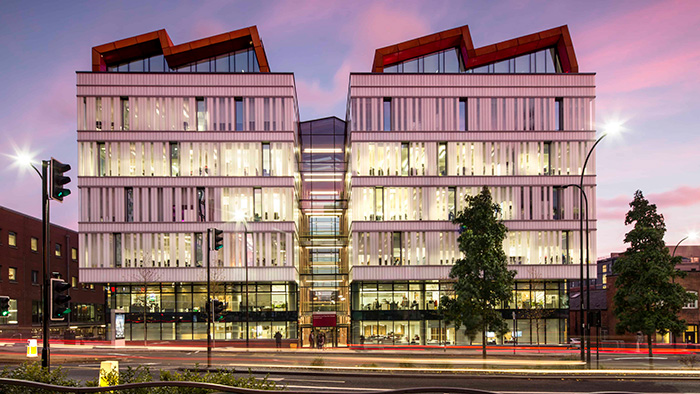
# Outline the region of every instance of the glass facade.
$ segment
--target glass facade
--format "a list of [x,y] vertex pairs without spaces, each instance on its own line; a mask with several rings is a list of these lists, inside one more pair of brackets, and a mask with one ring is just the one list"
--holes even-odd
[[326,341],[329,346],[345,346],[348,342],[349,312],[348,266],[346,245],[347,231],[345,216],[347,206],[344,177],[346,173],[345,152],[345,122],[335,118],[326,118],[301,123],[301,158],[302,194],[301,205],[304,218],[302,222],[303,230],[300,238],[303,246],[300,262],[300,320],[302,336],[302,346],[309,346],[308,339],[312,331],[317,335],[322,332],[326,335]]
[[533,53],[521,55],[517,57],[508,59],[466,70],[467,73],[558,73],[562,72],[561,66],[558,53],[555,48],[548,48]]
[[[352,344],[413,345],[467,345],[480,343],[480,336],[473,341],[464,336],[464,332],[453,325],[445,325],[439,313],[439,304],[442,296],[454,297],[452,282],[426,281],[364,282],[353,282],[351,287],[352,329]],[[513,337],[520,344],[556,344],[566,342],[567,334],[568,300],[565,281],[542,281],[538,282],[516,281],[511,302],[498,306],[509,327],[515,327],[502,335],[495,333],[487,333],[489,343],[496,344],[513,343]]]
[[[142,340],[144,334],[143,323],[145,318],[148,325],[148,339],[173,340],[206,339],[206,284],[159,283],[116,285],[108,286],[108,307],[124,310],[127,314],[126,340]],[[296,338],[298,314],[297,287],[295,283],[276,283],[250,283],[248,287],[248,317],[249,339],[271,339],[278,329],[285,338]],[[223,319],[215,323],[216,339],[245,340],[246,312],[246,300],[245,283],[223,283],[213,282],[212,287],[212,297],[225,302],[226,307]]]
[[254,49],[250,48],[220,55],[215,57],[202,60],[197,62],[171,68],[162,54],[141,59],[137,59],[119,64],[108,65],[107,72],[195,72],[200,73],[204,72],[223,73],[238,73],[259,72],[259,64]]
[[452,48],[447,50],[437,52],[395,64],[384,68],[384,73],[458,73],[464,71],[464,66],[458,48]]
[[471,73],[561,73],[561,65],[556,48],[549,48],[512,58],[474,68],[466,69],[460,52],[456,47],[446,50],[407,60],[399,63],[384,67],[383,73],[458,73],[462,72]]

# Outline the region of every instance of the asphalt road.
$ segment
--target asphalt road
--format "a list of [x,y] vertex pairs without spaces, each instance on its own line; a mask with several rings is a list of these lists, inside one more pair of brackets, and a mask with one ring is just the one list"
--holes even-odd
[[[657,393],[700,393],[700,380],[662,379],[604,379],[590,378],[586,379],[572,378],[515,378],[491,376],[486,377],[434,374],[417,376],[404,374],[373,374],[315,373],[311,374],[277,373],[272,372],[268,374],[252,373],[256,377],[272,380],[290,390],[298,391],[379,392],[392,389],[419,387],[459,387],[493,391],[506,394],[567,393],[589,393],[605,391],[617,391],[648,394]],[[94,379],[98,374],[99,364],[63,365],[72,378],[83,380]],[[177,370],[174,366],[160,365],[156,364],[148,364],[156,377],[160,369]],[[135,367],[143,364],[133,363],[123,363],[121,369],[128,365]],[[248,373],[240,373],[239,376],[249,376]]]
[[[418,354],[363,352],[296,352],[254,351],[250,352],[215,350],[212,359],[213,367],[228,368],[244,371],[250,366],[254,371],[270,370],[269,378],[291,390],[308,391],[328,390],[353,392],[372,391],[412,387],[463,387],[514,394],[561,392],[568,393],[586,393],[602,391],[620,391],[642,393],[700,393],[700,380],[668,378],[634,379],[573,378],[564,376],[552,377],[518,377],[462,375],[454,373],[425,373],[432,369],[481,368],[484,362],[475,356],[435,352]],[[91,380],[98,376],[100,360],[118,360],[122,371],[128,366],[148,366],[156,378],[160,370],[177,370],[183,367],[206,366],[207,358],[205,349],[180,351],[158,349],[145,351],[124,349],[52,348],[52,366],[62,365],[72,379]],[[557,355],[535,354],[510,356],[501,353],[486,360],[488,369],[527,369],[535,366],[558,369],[580,368],[575,358],[570,355]],[[606,370],[621,368],[645,368],[648,361],[642,354],[603,354],[600,359]],[[0,347],[0,366],[26,360],[23,347]],[[655,358],[655,368],[679,368],[678,355],[661,355]],[[307,367],[318,364],[337,370],[332,372],[312,371],[301,373],[294,371],[279,371],[286,366]],[[373,370],[338,373],[338,369],[363,367]],[[392,371],[390,373],[377,373],[375,369]],[[254,373],[261,378],[265,373]]]
[[[580,369],[582,366],[577,353],[553,354],[533,352],[513,354],[506,352],[490,354],[485,361],[481,359],[479,353],[434,351],[417,353],[403,352],[354,351],[347,350],[339,351],[329,350],[317,352],[295,351],[255,350],[250,352],[215,349],[212,354],[213,365],[223,367],[245,367],[252,366],[263,367],[308,366],[320,363],[327,367],[359,367],[445,369],[468,368],[517,369],[547,368],[552,369]],[[192,366],[196,363],[206,366],[207,360],[206,349],[196,348],[185,350],[172,350],[160,348],[123,349],[66,347],[60,348],[53,347],[52,352],[52,359],[68,363],[104,360],[136,361],[143,363],[157,363],[161,365]],[[646,354],[620,353],[601,353],[598,363],[594,354],[592,358],[592,365],[606,370],[627,369],[648,369],[649,360]],[[654,368],[659,369],[677,369],[685,367],[680,361],[689,355],[679,354],[659,354],[654,357]],[[14,359],[26,359],[24,346],[0,346],[0,363],[12,363]],[[700,356],[695,357],[700,365]]]

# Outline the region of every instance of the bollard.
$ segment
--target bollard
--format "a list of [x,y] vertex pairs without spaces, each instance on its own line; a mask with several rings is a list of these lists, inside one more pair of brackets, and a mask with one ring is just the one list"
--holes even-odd
[[102,361],[100,366],[99,385],[101,387],[116,385],[118,384],[119,372],[118,361]]
[[37,340],[35,339],[28,339],[27,350],[27,357],[38,357],[37,348]]

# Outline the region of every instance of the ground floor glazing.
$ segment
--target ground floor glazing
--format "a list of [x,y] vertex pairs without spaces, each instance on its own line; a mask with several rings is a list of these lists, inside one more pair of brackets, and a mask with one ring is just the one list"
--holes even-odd
[[[226,303],[225,314],[213,324],[213,338],[220,340],[272,340],[278,331],[284,339],[299,341],[299,346],[310,346],[309,336],[312,331],[326,334],[326,346],[367,345],[423,345],[456,346],[482,343],[480,334],[471,341],[458,326],[444,324],[439,313],[440,297],[453,295],[452,283],[436,281],[409,281],[379,282],[365,281],[351,283],[349,309],[347,313],[337,312],[336,326],[316,327],[299,312],[299,288],[295,282],[271,282],[250,283],[247,287],[240,283],[212,283],[212,296]],[[206,296],[206,283],[149,283],[111,285],[107,286],[108,309],[121,309],[126,313],[125,340],[206,340],[207,331]],[[510,329],[504,333],[486,332],[489,344],[556,344],[568,342],[568,303],[565,281],[517,281],[514,287],[512,301],[499,307]]]

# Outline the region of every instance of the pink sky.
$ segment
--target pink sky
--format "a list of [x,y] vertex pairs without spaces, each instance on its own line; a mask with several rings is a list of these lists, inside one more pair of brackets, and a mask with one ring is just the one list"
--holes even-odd
[[[700,2],[686,1],[545,2],[541,1],[484,2],[480,1],[387,1],[229,2],[224,0],[199,3],[156,2],[108,2],[33,3],[5,2],[0,5],[0,42],[4,61],[0,63],[0,77],[4,94],[0,96],[0,136],[5,142],[0,150],[0,178],[5,186],[0,205],[40,217],[40,183],[36,175],[9,165],[14,146],[29,148],[41,158],[56,157],[76,167],[75,116],[75,71],[90,69],[90,47],[166,27],[175,44],[257,24],[273,71],[295,72],[302,120],[334,115],[344,119],[349,71],[369,72],[376,48],[468,23],[475,45],[481,46],[565,24],[569,25],[581,72],[597,72],[597,112],[598,130],[607,122],[623,122],[626,132],[618,138],[607,137],[597,148],[598,190],[598,256],[624,250],[624,216],[635,190],[641,189],[667,219],[667,243],[674,244],[690,230],[700,230],[700,172],[698,154],[700,146],[700,124],[697,113],[700,108]],[[52,204],[52,221],[76,229],[78,195],[73,182],[73,194],[63,205]]]

